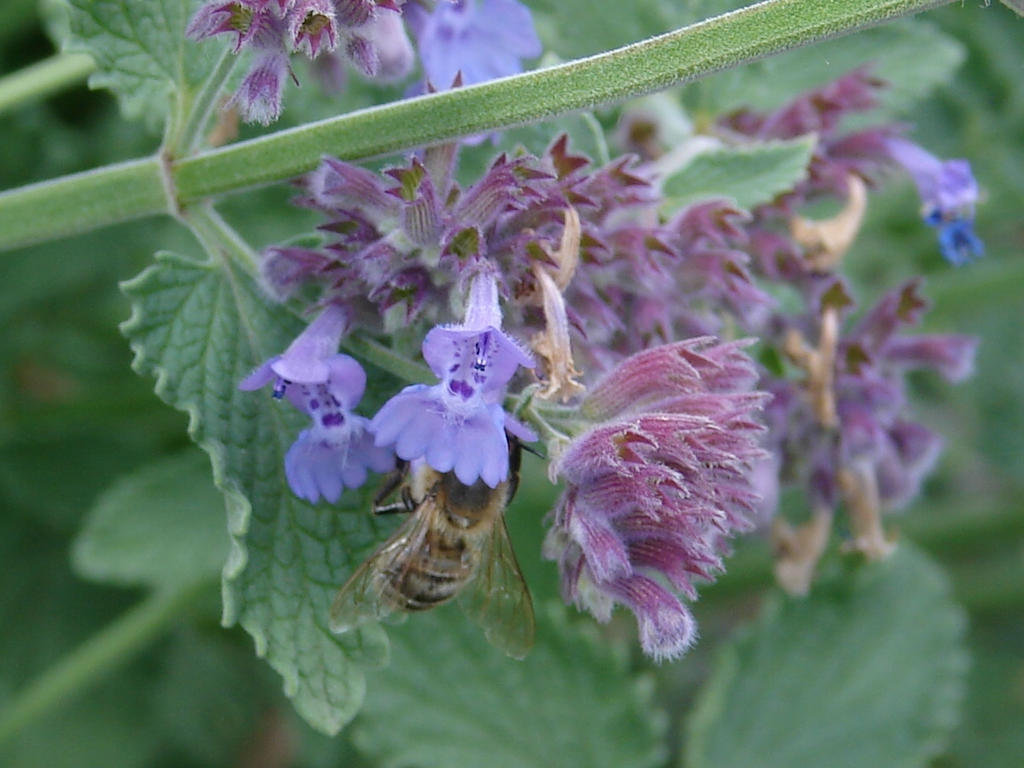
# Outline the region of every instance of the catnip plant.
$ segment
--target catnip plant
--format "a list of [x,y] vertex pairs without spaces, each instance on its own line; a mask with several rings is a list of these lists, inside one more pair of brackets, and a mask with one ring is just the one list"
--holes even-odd
[[[889,517],[915,503],[948,442],[916,400],[920,380],[962,382],[973,374],[979,339],[942,323],[920,271],[964,275],[984,264],[984,178],[919,135],[912,104],[953,77],[964,48],[927,19],[937,0],[708,2],[562,3],[509,0],[70,0],[45,4],[66,67],[37,93],[83,78],[114,93],[123,116],[163,135],[156,152],[0,192],[0,245],[5,251],[117,229],[132,220],[163,221],[142,239],[151,263],[120,286],[132,313],[121,325],[138,372],[164,402],[187,415],[187,435],[199,448],[130,475],[102,496],[75,536],[71,561],[87,579],[150,588],[150,596],[40,677],[0,691],[0,746],[27,765],[32,722],[175,626],[184,670],[207,663],[218,681],[232,668],[261,708],[283,689],[291,704],[269,724],[244,700],[225,737],[209,749],[155,734],[133,766],[183,750],[182,764],[250,763],[285,742],[281,765],[345,764],[357,751],[366,765],[830,765],[832,749],[847,749],[851,765],[925,765],[945,750],[966,682],[964,620],[939,567]],[[752,546],[774,578],[773,604],[742,632],[724,614],[700,621],[694,605]],[[918,246],[916,262],[870,230],[879,198]],[[849,723],[835,747],[817,734],[879,700],[884,717]],[[220,584],[222,631],[204,616],[182,621]],[[891,268],[868,280],[861,264],[867,240]],[[786,689],[793,719],[773,711],[776,685]],[[675,708],[696,696],[681,736]],[[167,703],[164,720],[195,709]]]

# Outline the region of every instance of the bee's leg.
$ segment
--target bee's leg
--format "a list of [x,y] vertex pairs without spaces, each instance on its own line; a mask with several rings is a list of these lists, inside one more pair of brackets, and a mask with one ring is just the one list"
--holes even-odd
[[[389,511],[405,511],[404,503],[384,504],[385,499],[392,495],[403,483],[408,473],[408,462],[401,461],[395,469],[388,474],[373,498],[371,510],[376,514],[383,514]],[[394,510],[389,509],[396,506]]]
[[520,443],[519,446],[520,450],[525,451],[541,459],[547,459],[547,457],[543,451],[539,449],[532,446]]
[[522,450],[523,447],[520,441],[513,435],[506,433],[509,444],[509,469],[507,499],[509,502],[515,496],[519,483],[519,475],[521,466]]
[[401,513],[410,513],[414,511],[416,504],[413,500],[410,491],[408,487],[403,487],[401,491],[401,500],[385,505],[376,503],[373,507],[373,514],[378,515]]
[[404,501],[398,501],[390,504],[382,505],[374,505],[372,511],[374,515],[383,515],[401,513],[406,513],[409,511]]

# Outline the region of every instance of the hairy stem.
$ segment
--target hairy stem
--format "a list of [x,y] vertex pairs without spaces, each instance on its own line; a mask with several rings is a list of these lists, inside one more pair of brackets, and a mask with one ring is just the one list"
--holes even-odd
[[[179,160],[172,169],[179,201],[171,210],[214,197],[293,177],[313,169],[325,153],[349,160],[358,160],[545,119],[622,100],[697,79],[702,76],[789,49],[836,36],[950,2],[944,0],[767,0],[758,4],[610,52],[526,74],[377,107],[283,131]],[[161,214],[169,210],[160,188],[143,190],[139,201],[125,211],[126,188],[111,168],[102,168],[88,175],[93,201],[87,210],[81,206],[83,175],[57,179],[34,187],[13,190],[0,195],[0,250],[89,230],[134,216]]]
[[257,258],[251,247],[245,241],[220,215],[211,205],[198,205],[183,211],[180,217],[200,242],[207,254],[215,260],[229,259],[253,274],[257,273]]
[[167,147],[168,153],[173,159],[193,154],[198,148],[217,104],[218,97],[234,69],[238,57],[226,48],[216,66],[198,93],[190,108],[188,117],[180,134]]

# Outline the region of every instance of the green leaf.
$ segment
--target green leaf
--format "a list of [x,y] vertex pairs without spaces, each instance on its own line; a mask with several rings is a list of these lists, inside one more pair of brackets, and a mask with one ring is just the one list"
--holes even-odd
[[1024,697],[1019,686],[1024,672],[1024,650],[1021,646],[1019,633],[1000,621],[981,623],[973,629],[971,641],[974,663],[971,668],[963,722],[954,734],[944,765],[965,767],[977,765],[987,768],[1018,768],[1024,751]]
[[816,141],[813,134],[793,140],[776,141],[742,147],[713,150],[697,155],[679,170],[666,177],[664,184],[665,201],[661,209],[668,214],[694,202],[714,197],[732,198],[740,207],[748,209],[769,202],[778,195],[791,189],[806,176],[808,166]]
[[153,587],[182,587],[215,577],[227,556],[229,544],[223,517],[224,502],[210,479],[208,458],[196,450],[159,461],[120,479],[100,497],[88,515],[72,549],[72,562],[78,573],[86,578],[126,585],[145,585]]
[[87,53],[96,60],[99,69],[89,77],[90,88],[109,88],[117,95],[125,115],[130,118],[145,117],[151,126],[157,125],[168,112],[171,95],[177,90],[181,96],[187,96],[192,88],[202,82],[213,66],[217,45],[199,45],[185,38],[184,30],[198,2],[193,0],[69,0],[71,37],[65,44],[64,51]]
[[956,722],[968,664],[964,646],[965,618],[951,598],[943,573],[922,554],[903,544],[889,560],[855,567],[821,580],[807,598],[779,598],[751,630],[720,651],[713,673],[699,696],[690,722],[686,755],[689,768],[757,765],[761,768],[822,765],[838,768],[885,766],[922,766],[939,752]]
[[256,364],[283,350],[303,326],[286,309],[269,303],[253,276],[233,263],[200,263],[178,255],[160,253],[156,264],[122,287],[133,302],[133,317],[122,327],[135,352],[135,370],[156,377],[159,396],[190,415],[190,436],[212,456],[216,485],[226,494],[233,547],[224,571],[224,622],[239,622],[253,636],[257,649],[281,675],[298,711],[316,728],[334,733],[357,712],[364,693],[363,666],[380,663],[386,654],[386,639],[380,627],[372,626],[339,638],[329,633],[326,615],[335,590],[383,533],[359,494],[346,494],[340,506],[313,506],[294,497],[284,478],[283,457],[307,419],[288,403],[271,399],[269,393],[238,391],[237,384]]
[[781,106],[802,92],[824,85],[860,66],[869,65],[871,73],[890,84],[881,96],[881,108],[890,116],[907,115],[914,104],[929,94],[940,84],[948,82],[965,57],[964,46],[929,22],[916,19],[898,21],[818,45],[798,49],[761,60],[708,78],[687,90],[687,100],[693,99],[700,110],[716,114],[744,107],[756,110],[770,110]]
[[391,632],[392,658],[390,666],[372,673],[365,708],[354,726],[353,742],[383,766],[425,768],[486,765],[490,768],[542,768],[577,765],[589,768],[637,768],[657,765],[664,761],[665,716],[653,706],[651,679],[630,674],[624,654],[614,652],[607,642],[567,623],[562,605],[539,611],[537,643],[523,662],[512,660],[486,642],[480,629],[451,605],[412,617]]

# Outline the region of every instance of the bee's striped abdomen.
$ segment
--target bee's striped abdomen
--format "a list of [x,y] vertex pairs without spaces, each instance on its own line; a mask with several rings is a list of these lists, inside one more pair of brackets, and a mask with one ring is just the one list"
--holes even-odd
[[389,590],[397,608],[407,611],[418,611],[430,609],[453,598],[472,576],[475,570],[475,561],[462,536],[451,532],[446,536],[435,530],[424,542],[416,556],[409,559],[402,571],[391,574]]

